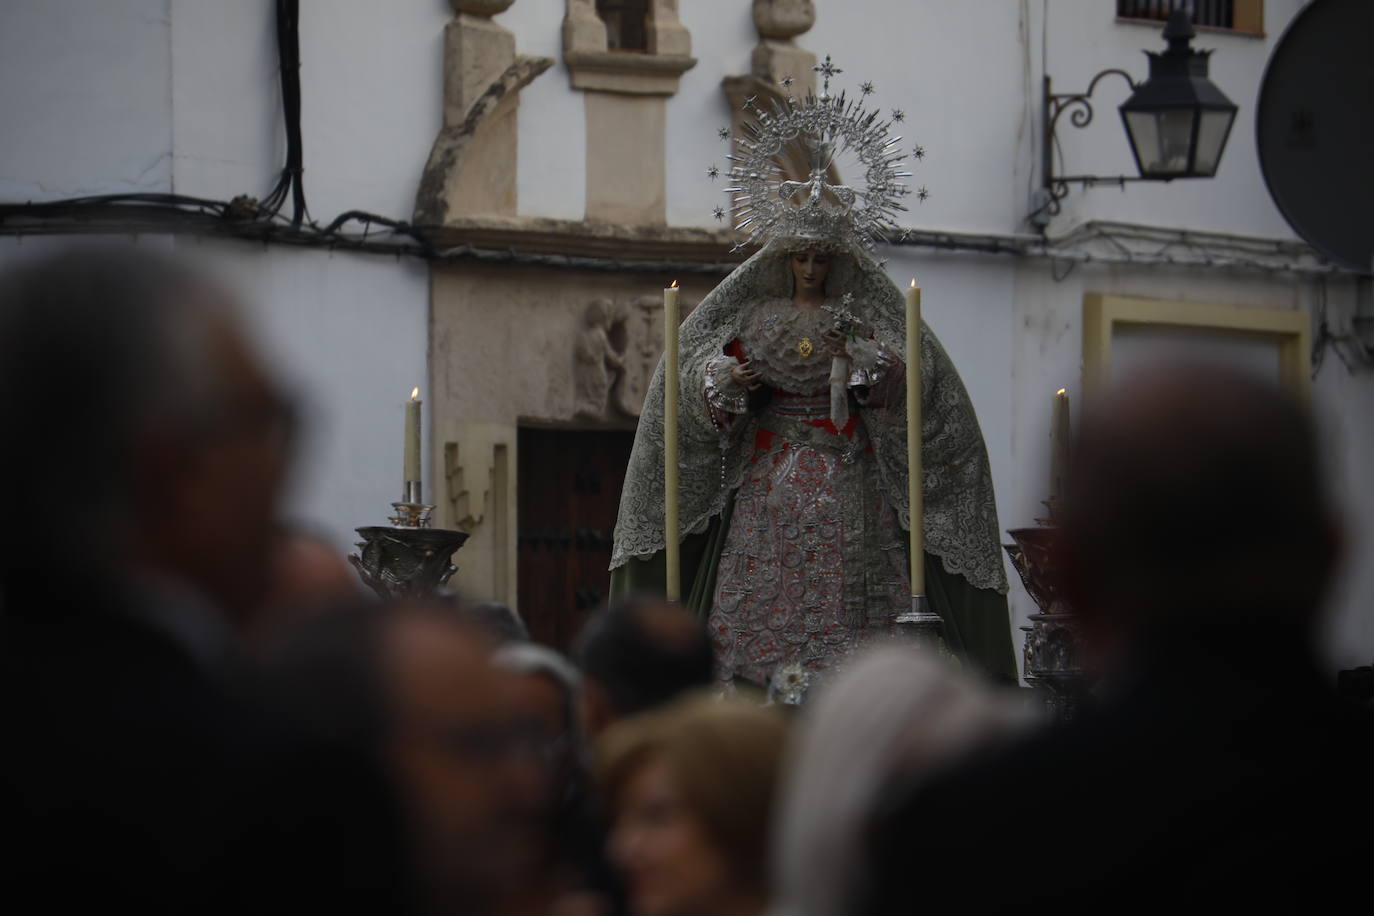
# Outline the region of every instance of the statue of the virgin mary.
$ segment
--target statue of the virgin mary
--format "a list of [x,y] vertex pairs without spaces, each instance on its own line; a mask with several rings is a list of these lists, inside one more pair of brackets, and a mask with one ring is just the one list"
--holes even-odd
[[[898,614],[910,608],[904,344],[905,316],[902,294],[867,251],[890,228],[905,187],[889,124],[869,115],[859,103],[826,92],[775,106],[738,143],[733,188],[736,220],[762,248],[725,278],[690,314],[680,328],[680,491],[681,595],[707,622],[717,653],[718,678],[768,686],[783,673],[822,674],[863,644],[894,634]],[[957,656],[1000,679],[1016,679],[992,481],[984,443],[967,391],[935,335],[923,324],[921,336],[922,432],[926,592],[929,605],[942,618],[945,644]],[[644,405],[620,502],[612,559],[612,594],[664,589],[664,373],[660,362]],[[804,143],[814,158],[810,181],[786,181],[777,163],[787,143]],[[864,193],[839,184],[831,164],[839,149],[848,147],[867,172]]]

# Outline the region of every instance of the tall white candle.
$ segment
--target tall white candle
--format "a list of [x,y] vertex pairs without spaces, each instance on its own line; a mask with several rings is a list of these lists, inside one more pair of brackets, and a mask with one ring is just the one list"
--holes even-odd
[[418,387],[413,389],[410,399],[405,404],[404,471],[404,487],[408,500],[412,483],[420,483],[421,479],[421,403]]
[[1068,461],[1067,456],[1071,439],[1069,401],[1066,389],[1062,388],[1057,391],[1054,399],[1051,430],[1051,453],[1050,492],[1051,500],[1057,500],[1062,497],[1066,470]]
[[674,281],[664,292],[664,447],[665,509],[664,513],[666,574],[665,593],[669,600],[679,600],[681,577],[679,531],[678,453],[679,401],[679,326],[678,283]]
[[924,566],[923,489],[921,441],[922,413],[922,395],[920,358],[921,292],[914,277],[906,293],[906,346],[905,350],[907,414],[907,449],[908,453],[910,528],[910,577],[913,596],[925,596]]

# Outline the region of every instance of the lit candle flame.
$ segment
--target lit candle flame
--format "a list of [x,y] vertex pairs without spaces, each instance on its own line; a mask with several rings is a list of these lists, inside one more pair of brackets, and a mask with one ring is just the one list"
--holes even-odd
[[678,288],[678,282],[679,281],[675,280],[671,283],[669,288],[675,289]]
[[1057,396],[1062,396],[1066,395],[1066,388],[1060,388],[1056,393]]
[[913,277],[910,282],[910,289],[916,289],[917,287],[916,279]]
[[410,398],[413,401],[418,400],[419,396],[419,391],[418,386],[413,388]]

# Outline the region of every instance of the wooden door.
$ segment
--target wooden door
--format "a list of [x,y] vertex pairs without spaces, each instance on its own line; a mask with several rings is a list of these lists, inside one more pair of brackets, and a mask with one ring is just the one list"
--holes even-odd
[[518,444],[518,608],[535,640],[566,652],[586,620],[596,610],[605,605],[608,592],[612,535],[621,491],[634,435],[632,431],[520,428]]

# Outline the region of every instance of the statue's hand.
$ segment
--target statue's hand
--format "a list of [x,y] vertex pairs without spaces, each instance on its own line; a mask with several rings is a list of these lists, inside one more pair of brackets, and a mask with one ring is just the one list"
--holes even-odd
[[833,357],[849,355],[847,348],[847,340],[846,336],[836,329],[831,329],[823,335],[823,345],[826,352]]
[[759,372],[751,367],[748,359],[731,369],[730,377],[738,384],[750,391],[758,389],[761,385],[759,378]]

